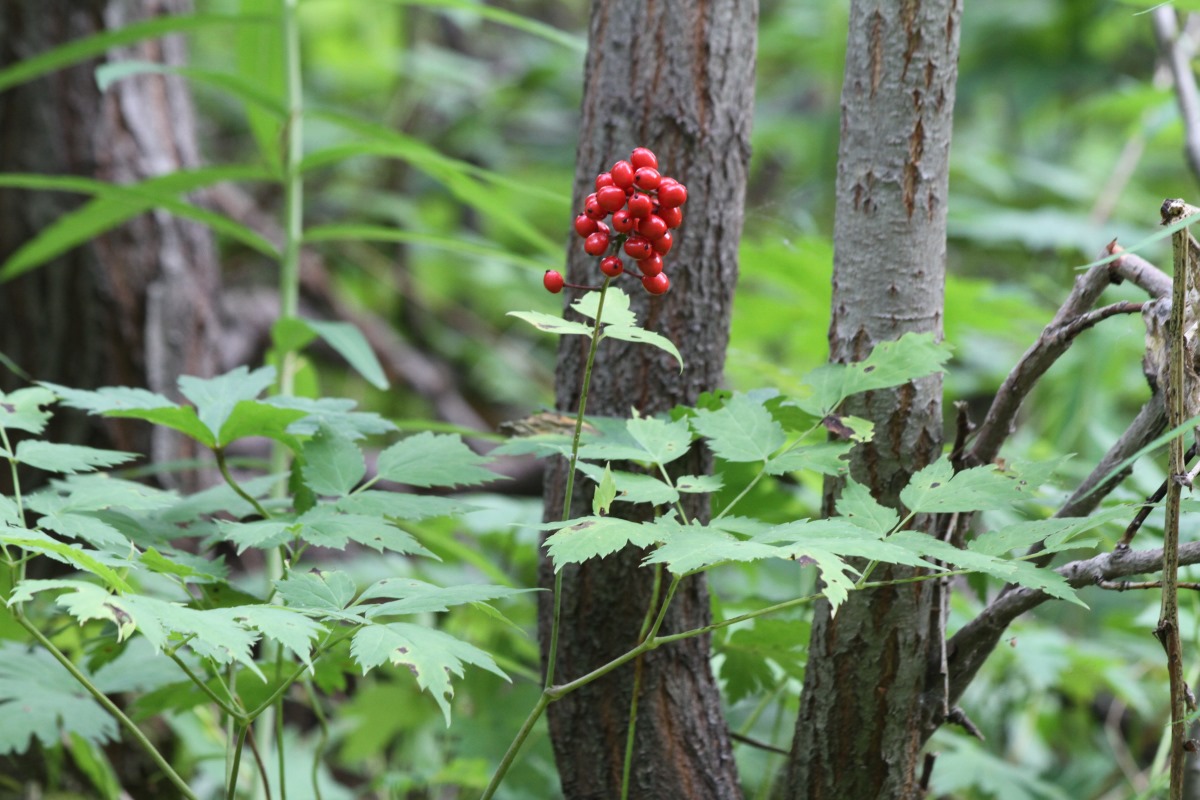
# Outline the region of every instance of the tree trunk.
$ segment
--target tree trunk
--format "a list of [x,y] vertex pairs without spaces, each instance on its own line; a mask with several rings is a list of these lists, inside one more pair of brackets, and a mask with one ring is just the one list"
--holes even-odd
[[[663,170],[689,186],[686,220],[666,261],[673,287],[664,297],[650,297],[632,276],[615,282],[628,293],[641,323],[673,340],[686,360],[683,375],[669,356],[649,347],[607,340],[598,353],[587,409],[590,414],[628,416],[633,406],[646,416],[662,412],[719,386],[728,336],[748,160],[758,3],[748,0],[720,0],[699,4],[678,0],[648,5],[636,0],[598,0],[593,4],[574,197],[579,208],[597,174],[641,144],[656,151]],[[741,796],[730,742],[710,668],[707,636],[663,647],[644,658],[630,796],[643,798],[732,798]],[[639,566],[643,554],[629,549],[612,557],[565,570],[560,647],[556,683],[578,677],[633,647],[650,600],[653,571]],[[550,706],[549,719],[556,759],[567,799],[619,797],[634,670],[631,664]],[[565,337],[559,350],[556,403],[566,412],[577,408],[587,347],[584,337]],[[703,579],[691,579],[681,586],[663,629],[675,631],[701,626],[710,620],[708,594]],[[596,263],[574,238],[569,247],[569,282],[595,285],[601,278]],[[561,460],[547,469],[546,518],[557,519],[562,507],[566,466]],[[590,513],[591,487],[577,486],[572,513]],[[553,606],[547,593],[539,609],[544,650]],[[687,514],[705,519],[708,498],[688,495]],[[542,586],[553,585],[551,565],[542,561]],[[697,454],[682,469],[697,471],[708,468]]]
[[[844,80],[838,174],[830,358],[839,363],[861,360],[878,344],[910,332],[930,332],[940,338],[942,329],[948,163],[956,79],[960,7],[957,0],[853,0]],[[919,796],[917,771],[925,710],[920,702],[941,635],[934,583],[922,582],[856,593],[834,614],[826,602],[816,608],[800,711],[788,766],[786,798],[911,798]],[[890,391],[871,392],[847,401],[845,411],[874,421],[874,441],[855,450],[851,473],[883,503],[898,508],[898,494],[913,473],[941,455],[942,429],[940,376],[932,376]],[[874,579],[904,578],[911,569],[876,570]]]
[[[86,389],[115,384],[144,387],[173,396],[179,374],[212,375],[215,366],[216,296],[221,281],[212,236],[204,226],[157,211],[143,215],[0,287],[0,350],[36,378]],[[190,95],[180,77],[146,74],[123,80],[101,95],[92,72],[103,61],[137,59],[179,64],[185,60],[181,38],[167,37],[112,51],[105,58],[77,64],[0,94],[0,172],[81,175],[123,184],[199,165]],[[10,64],[69,41],[144,18],[189,10],[188,0],[8,0],[0,6],[0,64]],[[6,259],[40,231],[84,202],[78,195],[2,189],[0,193],[0,259]],[[94,421],[78,420],[75,430],[59,428],[54,435],[69,441],[95,443],[145,453],[161,463],[195,455],[184,438],[140,422],[109,420],[99,429]],[[12,375],[0,375],[0,385],[13,386]]]

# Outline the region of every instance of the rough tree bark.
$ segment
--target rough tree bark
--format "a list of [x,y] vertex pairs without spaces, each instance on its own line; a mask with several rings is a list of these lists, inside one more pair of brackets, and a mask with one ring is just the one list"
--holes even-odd
[[[216,303],[220,275],[212,236],[205,227],[160,212],[147,213],[30,273],[0,286],[0,349],[34,377],[81,388],[115,385],[141,386],[173,396],[179,374],[211,375],[215,369]],[[110,52],[104,59],[87,61],[0,93],[0,172],[81,175],[124,184],[199,165],[190,95],[180,78],[164,75],[145,75],[123,80],[101,95],[92,71],[106,60],[141,59],[177,64],[184,61],[184,44],[178,37],[165,37]],[[9,64],[64,43],[143,18],[190,11],[190,0],[8,0],[0,5],[0,64]],[[54,220],[85,202],[78,195],[1,189],[0,194],[0,259],[5,259]],[[140,423],[106,421],[102,428],[59,430],[55,434],[69,441],[87,441],[152,455],[157,464],[193,455],[184,439]],[[0,375],[0,385],[15,386],[13,375]],[[77,420],[79,426],[97,424],[94,420]]]
[[[619,280],[641,322],[675,342],[687,364],[682,376],[671,358],[651,348],[610,341],[600,347],[587,410],[591,414],[628,416],[633,406],[645,415],[661,412],[719,386],[727,341],[748,160],[757,15],[755,0],[717,0],[699,4],[676,0],[647,5],[637,0],[598,0],[592,6],[581,129],[574,192],[577,207],[591,188],[596,174],[640,144],[656,150],[664,171],[689,186],[684,225],[667,260],[673,288],[662,298],[649,297],[634,278]],[[740,798],[731,746],[709,664],[709,641],[706,636],[662,648],[645,658],[630,794],[641,798]],[[634,646],[650,597],[653,571],[639,567],[642,554],[628,549],[619,555],[566,570],[557,682],[576,678]],[[619,797],[633,674],[632,664],[549,707],[549,719],[556,758],[567,799]],[[567,412],[577,408],[587,347],[583,337],[565,337],[558,355],[557,407]],[[679,630],[705,624],[711,616],[705,582],[695,578],[681,586],[663,629]],[[569,246],[569,282],[595,284],[600,280],[596,259],[584,255],[576,239]],[[563,502],[565,463],[547,469],[546,516],[557,520]],[[590,487],[579,487],[573,500],[575,514],[590,513]],[[543,643],[547,642],[552,606],[545,596],[539,614]],[[701,519],[707,512],[707,498],[689,496],[687,513]],[[706,469],[698,456],[681,468],[689,472]],[[554,583],[550,565],[543,562],[542,586]]]
[[[862,360],[875,345],[910,332],[942,333],[948,162],[956,81],[960,7],[957,0],[853,0],[844,79],[838,173],[830,357],[835,363]],[[940,638],[934,583],[922,582],[856,593],[834,614],[826,602],[816,608],[799,717],[789,760],[785,796],[791,798],[909,798],[919,796],[917,769],[925,714],[921,699]],[[874,391],[847,401],[846,411],[875,422],[874,442],[856,449],[850,472],[884,504],[898,506],[898,494],[913,473],[940,455],[942,440],[942,384],[938,375],[889,391]],[[901,578],[912,571],[898,567],[874,573],[877,579]]]

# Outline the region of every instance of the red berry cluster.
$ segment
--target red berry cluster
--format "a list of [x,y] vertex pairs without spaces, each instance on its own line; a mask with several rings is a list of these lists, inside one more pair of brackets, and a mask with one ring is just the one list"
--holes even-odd
[[[610,278],[620,276],[626,270],[619,254],[610,254],[610,249],[621,250],[637,264],[645,290],[658,296],[669,290],[670,282],[664,271],[663,257],[671,250],[673,243],[672,229],[677,228],[683,221],[682,207],[687,199],[687,189],[683,184],[659,172],[657,156],[648,148],[638,147],[633,150],[628,160],[617,161],[608,172],[599,173],[595,181],[596,191],[586,198],[583,212],[574,219],[574,230],[584,241],[584,249],[589,255],[601,257],[600,270]],[[560,292],[565,283],[559,271],[549,270],[544,275],[544,287],[552,293]],[[604,221],[611,215],[610,225]]]

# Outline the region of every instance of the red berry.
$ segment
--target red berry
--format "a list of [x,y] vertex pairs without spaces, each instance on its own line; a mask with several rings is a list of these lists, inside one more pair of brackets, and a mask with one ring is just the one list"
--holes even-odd
[[624,242],[624,250],[627,254],[635,259],[639,260],[647,258],[651,256],[653,252],[651,241],[641,236],[632,236]]
[[605,212],[610,213],[619,209],[625,204],[626,198],[625,192],[621,188],[614,186],[606,186],[599,189],[596,194],[597,200],[599,205]]
[[584,244],[584,249],[589,255],[596,256],[600,256],[608,249],[610,242],[610,237],[609,233],[599,231],[588,236]]
[[679,207],[669,208],[660,208],[655,213],[662,218],[669,228],[676,228],[682,223],[683,219],[682,211]]
[[618,233],[625,234],[631,233],[634,229],[636,220],[626,209],[622,209],[613,213],[612,220],[612,226]]
[[667,233],[668,229],[666,222],[660,217],[651,213],[650,215],[640,220],[638,224],[638,230],[640,234],[651,240],[655,240]]
[[580,236],[585,238],[592,233],[596,231],[597,222],[585,214],[579,214],[574,221],[574,230]]
[[610,174],[613,180],[614,185],[626,189],[632,187],[634,178],[634,166],[629,162],[624,160],[615,162],[612,168]]
[[613,185],[614,182],[611,174],[607,172],[603,172],[598,174],[595,180],[595,187],[597,191],[606,186]]
[[652,248],[657,254],[666,255],[670,250],[673,244],[673,236],[669,231],[652,241]]
[[658,165],[658,158],[649,148],[639,147],[633,150],[631,154],[630,161],[632,165],[635,169],[645,167],[657,169]]
[[652,253],[649,257],[636,262],[639,269],[645,276],[651,276],[663,272],[663,261],[662,256],[656,253]]
[[611,229],[606,223],[597,221],[596,224],[596,232],[600,232],[607,235],[611,233]]
[[660,184],[662,179],[658,170],[651,167],[642,167],[635,172],[634,183],[640,189],[644,191],[650,191],[656,189]]
[[598,199],[597,194],[593,193],[588,196],[585,201],[584,210],[585,215],[594,220],[598,221],[603,219],[608,214],[600,205]]
[[561,273],[555,270],[547,270],[544,274],[543,281],[544,287],[551,293],[557,294],[563,289],[564,283],[564,279]]
[[636,192],[628,199],[628,209],[631,215],[637,218],[642,218],[651,214],[653,206],[653,201],[649,195]]
[[600,270],[606,275],[610,277],[618,277],[623,271],[623,264],[620,258],[614,255],[610,255],[603,258],[600,263]]
[[658,199],[662,208],[676,208],[683,205],[687,199],[687,191],[684,185],[675,181],[662,181],[658,188]]
[[652,295],[660,295],[666,293],[670,287],[670,281],[665,273],[660,272],[654,275],[647,275],[642,278],[642,282],[645,289]]

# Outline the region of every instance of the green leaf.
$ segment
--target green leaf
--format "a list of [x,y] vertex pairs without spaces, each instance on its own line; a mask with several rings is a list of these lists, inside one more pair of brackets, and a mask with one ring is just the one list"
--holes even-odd
[[64,733],[73,733],[92,743],[103,744],[117,740],[117,723],[87,692],[64,667],[45,651],[29,649],[14,642],[0,642],[0,717],[5,721],[0,727],[0,754],[24,754],[35,739],[49,750],[61,742]]
[[23,523],[20,510],[13,500],[0,493],[0,526],[9,525],[16,527],[21,527]]
[[625,424],[629,436],[645,450],[647,457],[638,460],[648,460],[656,464],[665,465],[686,454],[690,447],[693,437],[687,418],[671,422],[655,418],[632,418]]
[[366,615],[371,618],[387,616],[437,612],[446,612],[453,606],[478,603],[507,598],[535,590],[476,584],[445,587],[439,587],[422,581],[405,578],[387,578],[372,584],[358,599],[359,603],[370,599],[393,598],[391,602],[366,606]]
[[856,525],[869,531],[884,535],[892,531],[900,522],[899,514],[894,510],[878,503],[870,493],[868,488],[850,479],[846,483],[836,504],[836,509],[840,515]]
[[649,345],[661,350],[672,356],[678,364],[682,373],[684,366],[683,359],[675,344],[664,336],[637,326],[619,325],[605,325],[602,332],[602,338],[609,338]]
[[299,420],[303,419],[308,415],[303,410],[282,407],[276,404],[255,400],[242,400],[236,404],[222,426],[217,440],[219,446],[223,447],[236,440],[248,437],[267,437],[281,442],[295,450],[299,448],[299,444],[290,432],[291,426]]
[[692,526],[685,529],[682,535],[672,537],[645,558],[644,564],[665,563],[672,574],[683,575],[723,562],[747,562],[770,558],[779,558],[781,554],[778,548],[757,542],[743,540],[721,531],[699,526]]
[[314,546],[343,549],[350,540],[381,552],[385,550],[398,553],[419,555],[432,558],[437,557],[425,548],[410,534],[374,515],[342,514],[327,506],[318,506],[300,517],[300,537]]
[[287,107],[281,100],[260,90],[257,84],[242,79],[230,73],[172,65],[157,62],[132,59],[101,64],[95,69],[95,79],[100,90],[103,94],[115,83],[126,78],[144,74],[172,74],[187,78],[194,84],[208,85],[223,91],[246,104],[275,116],[282,121],[287,115]]
[[20,462],[45,471],[60,473],[88,472],[121,464],[140,457],[135,453],[99,449],[75,445],[54,443],[37,440],[26,440],[18,443],[16,457]]
[[[328,224],[307,229],[303,238],[306,243],[326,241],[351,241],[358,242],[373,241],[400,242],[478,257],[481,261],[507,263],[541,272],[554,268],[554,264],[515,253],[508,249],[474,241],[461,235],[453,237],[434,235],[369,224]],[[306,156],[300,164],[303,170],[348,157],[367,154],[390,156],[397,155],[396,149],[387,143],[371,142],[353,142],[333,146]]]
[[87,551],[77,545],[72,545],[54,540],[44,534],[13,528],[6,529],[0,528],[0,541],[23,549],[32,553],[39,553],[61,562],[66,563],[82,571],[91,573],[102,579],[112,590],[120,592],[132,592],[132,588],[113,568],[102,562],[98,551]]
[[225,609],[232,619],[242,625],[258,631],[264,636],[276,641],[306,664],[311,664],[311,652],[313,640],[327,632],[324,626],[303,614],[288,608],[267,604],[242,606]]
[[304,464],[302,472],[306,483],[317,494],[341,497],[349,493],[364,477],[366,470],[365,460],[361,451],[351,440],[330,427],[322,425],[314,438],[304,444],[302,455]]
[[238,663],[259,677],[263,677],[253,659],[252,648],[259,636],[236,621],[230,608],[200,610],[142,595],[128,595],[105,603],[109,607],[116,606],[128,613],[137,629],[157,650],[165,650],[177,645],[181,639],[186,641],[186,647],[202,657],[209,658],[220,664]]
[[51,390],[60,397],[63,405],[110,417],[142,419],[177,430],[209,447],[215,446],[216,437],[199,421],[193,408],[177,405],[161,395],[143,389],[124,387],[107,387],[92,391],[74,389],[42,381],[41,385]]
[[795,401],[801,408],[817,416],[824,416],[833,412],[846,397],[863,392],[901,385],[942,370],[950,355],[949,345],[935,341],[932,334],[907,333],[898,340],[881,342],[864,361],[847,364],[826,364],[811,372],[805,381],[812,390],[811,396]]
[[222,375],[208,379],[191,376],[180,376],[178,383],[181,393],[195,405],[197,417],[220,444],[223,427],[241,401],[253,400],[275,381],[274,367],[262,367],[251,372],[243,365]]
[[796,471],[805,470],[833,476],[844,475],[850,466],[846,458],[855,445],[851,442],[839,441],[832,441],[812,445],[793,447],[770,458],[765,468],[768,474],[780,475]]
[[43,411],[41,407],[54,403],[56,399],[54,394],[45,387],[27,387],[8,394],[0,391],[0,428],[11,430],[21,430],[37,435],[42,433],[52,414],[48,411]]
[[1018,522],[980,535],[968,543],[969,550],[993,556],[1003,556],[1015,550],[1024,551],[1035,544],[1045,542],[1046,552],[1054,552],[1074,546],[1071,541],[1080,534],[1114,520],[1127,518],[1132,510],[1127,506],[1113,506],[1088,517],[1056,517]]
[[356,589],[354,582],[346,573],[338,571],[324,571],[314,570],[308,573],[293,574],[288,578],[277,581],[275,585],[279,595],[287,606],[320,611],[339,611],[345,609],[353,599]]
[[603,516],[608,514],[617,493],[617,487],[610,467],[607,463],[593,495],[593,515]]
[[304,322],[331,347],[343,357],[368,383],[381,390],[387,389],[389,384],[383,369],[370,345],[358,327],[348,322],[327,322],[308,320]]
[[79,538],[99,549],[108,549],[112,550],[123,549],[128,550],[130,545],[128,540],[119,530],[94,517],[75,513],[63,512],[44,515],[38,520],[38,526],[69,538]]
[[828,553],[838,557],[858,557],[882,562],[937,569],[936,565],[924,560],[909,549],[899,546],[884,538],[882,532],[866,530],[843,517],[811,521],[798,521],[782,525],[755,536],[754,542],[787,543],[778,546],[779,556],[796,559],[813,558],[812,552]]
[[27,506],[31,509],[45,514],[61,511],[87,512],[114,509],[126,509],[132,511],[154,511],[167,508],[177,502],[177,497],[173,492],[161,490],[148,485],[111,477],[105,473],[76,475],[52,480],[50,488],[41,490],[27,497]]
[[508,316],[516,317],[532,325],[540,330],[560,335],[578,335],[591,336],[593,332],[591,327],[579,322],[565,320],[559,317],[541,312],[529,311],[531,312],[508,312]]
[[139,555],[138,560],[145,567],[155,573],[170,575],[185,579],[193,579],[193,582],[206,582],[220,579],[223,570],[214,568],[214,562],[188,553],[175,553],[165,554],[152,547]]
[[292,396],[276,396],[265,399],[267,403],[283,408],[294,409],[305,412],[306,416],[290,425],[287,432],[297,435],[314,435],[323,424],[353,441],[369,436],[391,433],[397,430],[397,426],[373,412],[354,411],[355,401],[344,398],[308,398]]
[[579,55],[586,53],[586,42],[583,37],[555,28],[529,16],[498,7],[478,4],[467,0],[387,0],[394,4],[403,6],[416,5],[441,10],[448,10],[479,17],[524,33],[539,37],[568,49]]
[[724,485],[721,477],[716,475],[682,475],[674,479],[675,487],[679,492],[690,493],[710,493],[719,491]]
[[365,672],[387,661],[397,666],[406,666],[416,679],[419,687],[432,695],[442,711],[448,726],[450,722],[449,702],[453,695],[451,676],[463,676],[464,663],[474,665],[509,680],[486,652],[440,631],[406,623],[391,623],[386,625],[369,625],[355,634],[351,646],[351,654]]
[[249,522],[217,520],[220,539],[237,544],[239,556],[248,548],[265,549],[274,549],[294,539],[299,531],[299,524],[293,521],[275,520],[257,520]]
[[[616,499],[623,502],[634,503],[650,503],[656,505],[674,503],[679,497],[678,492],[663,481],[654,476],[618,470],[610,473],[616,492]],[[598,466],[579,461],[577,467],[580,472],[597,482],[603,479],[604,472]]]
[[556,573],[566,564],[583,562],[591,558],[606,556],[619,550],[628,544],[644,548],[655,542],[654,526],[648,526],[618,518],[593,516],[576,519],[545,539],[544,544],[554,562]]
[[456,435],[441,435],[425,432],[405,438],[380,453],[377,463],[377,475],[382,479],[418,487],[469,485],[489,482],[500,479],[500,475],[485,468],[490,459],[475,453]]
[[761,403],[742,393],[736,393],[729,399],[724,407],[716,411],[700,410],[692,421],[692,425],[698,433],[707,439],[709,448],[720,458],[733,462],[764,462],[786,442],[786,435],[782,427]]
[[1015,470],[1003,471],[993,465],[986,465],[961,471],[955,474],[947,456],[943,456],[914,475],[900,494],[900,501],[913,512],[966,512],[1007,508],[1017,501],[1030,496],[1037,486],[1030,486]]
[[572,303],[571,307],[582,316],[594,321],[600,312],[604,324],[630,327],[636,325],[636,316],[630,309],[630,302],[628,297],[622,290],[615,286],[610,286],[604,293],[604,304],[602,309],[598,308],[601,292],[593,291],[587,293]]
[[810,627],[807,621],[771,619],[760,617],[753,621],[753,627],[739,628],[717,646],[717,651],[723,658],[720,668],[720,676],[731,703],[762,692],[778,684],[779,680],[772,664],[787,676],[797,680],[802,680],[805,646],[808,638],[806,629]]
[[454,515],[473,508],[452,498],[438,496],[368,490],[341,499],[335,502],[335,509],[350,514],[356,513],[409,521],[418,521],[433,517]]

